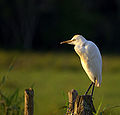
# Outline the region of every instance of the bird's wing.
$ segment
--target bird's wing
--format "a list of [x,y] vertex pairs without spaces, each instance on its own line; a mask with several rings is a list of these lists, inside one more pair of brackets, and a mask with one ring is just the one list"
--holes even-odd
[[81,58],[81,62],[84,69],[88,75],[91,81],[94,82],[95,78],[96,80],[96,86],[97,86],[99,87],[101,83],[102,79],[101,72],[102,74],[102,60],[101,55],[97,46],[92,42],[88,41],[89,42],[85,45],[84,50],[83,56]]

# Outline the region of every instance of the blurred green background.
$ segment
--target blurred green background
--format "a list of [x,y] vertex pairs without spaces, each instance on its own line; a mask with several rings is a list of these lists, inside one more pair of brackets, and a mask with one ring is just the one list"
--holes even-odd
[[[10,0],[0,0],[0,10],[1,8],[0,17],[0,67],[1,77],[7,73],[9,65],[13,59],[16,57],[14,66],[13,70],[9,73],[3,88],[4,94],[9,94],[14,92],[18,87],[20,91],[20,95],[23,95],[24,89],[28,88],[33,86],[35,91],[35,115],[41,114],[42,115],[60,115],[65,113],[64,109],[58,109],[65,105],[65,94],[67,97],[67,92],[73,88],[77,90],[81,95],[84,94],[90,83],[90,81],[81,66],[79,58],[74,51],[73,46],[65,45],[59,45],[60,41],[71,39],[75,34],[79,34],[83,35],[86,39],[95,42],[99,48],[102,54],[103,60],[103,81],[101,87],[95,89],[94,98],[94,102],[96,109],[99,105],[103,97],[103,101],[101,111],[105,108],[120,105],[120,90],[119,92],[120,85],[119,80],[120,82],[120,40],[119,38],[120,34],[119,30],[120,24],[120,4],[119,0],[74,0],[60,0]],[[120,115],[120,108],[116,108],[111,110],[115,115]]]

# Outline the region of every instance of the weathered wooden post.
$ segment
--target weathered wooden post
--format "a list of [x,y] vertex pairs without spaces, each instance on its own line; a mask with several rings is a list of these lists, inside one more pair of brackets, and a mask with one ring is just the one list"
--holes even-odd
[[69,93],[68,91],[69,105],[70,106],[68,106],[66,114],[69,115],[93,115],[93,111],[95,113],[96,112],[94,107],[91,95],[80,95],[82,96],[78,95],[78,94],[76,90],[72,89]]
[[72,90],[68,92],[69,105],[67,109],[67,114],[70,115],[72,114],[70,113],[74,113],[74,105],[76,98],[78,95],[77,91],[73,89]]
[[25,98],[25,104],[24,111],[24,115],[33,115],[34,107],[33,96],[34,98],[34,90],[31,88],[27,89],[26,88],[24,92]]

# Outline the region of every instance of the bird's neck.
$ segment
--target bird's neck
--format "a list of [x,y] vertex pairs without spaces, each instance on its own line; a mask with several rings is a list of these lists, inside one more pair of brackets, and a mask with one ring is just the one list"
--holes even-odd
[[83,45],[88,41],[85,39],[80,39],[78,43],[77,42],[76,46],[83,47]]
[[85,43],[87,40],[83,37],[79,40],[78,44],[75,45],[78,45],[82,47]]
[[83,55],[85,45],[87,41],[85,38],[81,38],[83,39],[80,39],[78,43],[74,46],[74,49],[79,56],[81,57],[82,53]]

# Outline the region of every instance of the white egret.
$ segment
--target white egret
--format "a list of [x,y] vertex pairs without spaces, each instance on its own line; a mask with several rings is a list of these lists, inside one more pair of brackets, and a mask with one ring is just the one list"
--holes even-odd
[[87,91],[85,94],[87,95],[87,94],[93,84],[93,86],[91,96],[93,95],[94,87],[94,86],[99,87],[100,87],[102,79],[102,58],[99,50],[97,46],[91,41],[86,40],[82,35],[76,35],[70,40],[64,41],[59,44],[67,43],[70,44],[75,45],[74,48],[75,52],[79,55],[81,62],[82,66],[90,79],[92,82]]

